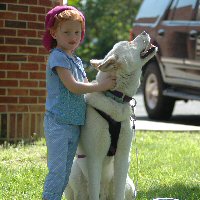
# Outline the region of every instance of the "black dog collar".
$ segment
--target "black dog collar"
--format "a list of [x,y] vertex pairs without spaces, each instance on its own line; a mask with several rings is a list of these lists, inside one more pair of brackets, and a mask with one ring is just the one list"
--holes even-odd
[[120,103],[129,102],[132,100],[132,97],[130,97],[121,92],[120,92],[116,90],[113,91],[109,90],[110,91],[106,91],[105,95],[112,98],[118,102]]

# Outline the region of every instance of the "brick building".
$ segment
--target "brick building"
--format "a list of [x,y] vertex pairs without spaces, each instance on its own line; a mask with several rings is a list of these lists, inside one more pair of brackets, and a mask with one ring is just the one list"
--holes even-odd
[[61,1],[53,0],[1,0],[0,5],[0,84],[0,141],[30,140],[33,134],[36,133],[41,137],[43,134],[43,117],[45,109],[45,97],[46,93],[45,88],[45,73],[46,61],[48,53],[43,47],[41,43],[44,30],[44,25],[45,15],[52,6],[61,4]]

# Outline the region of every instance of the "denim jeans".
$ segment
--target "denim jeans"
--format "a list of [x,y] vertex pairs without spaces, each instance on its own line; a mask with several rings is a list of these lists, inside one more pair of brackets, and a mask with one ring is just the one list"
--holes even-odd
[[49,171],[46,177],[45,184],[44,182],[43,198],[49,200],[61,200],[63,193],[68,182],[74,157],[77,149],[80,133],[80,126],[74,125],[70,125],[58,122],[52,114],[46,113],[44,120],[44,127],[46,140],[47,150],[47,162]]

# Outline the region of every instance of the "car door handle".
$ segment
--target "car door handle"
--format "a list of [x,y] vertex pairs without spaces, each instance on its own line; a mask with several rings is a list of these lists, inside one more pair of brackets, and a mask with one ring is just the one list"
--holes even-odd
[[159,37],[160,36],[164,36],[165,32],[165,30],[163,29],[159,29],[158,32]]
[[189,32],[190,40],[195,40],[198,35],[198,31],[194,30],[192,30]]

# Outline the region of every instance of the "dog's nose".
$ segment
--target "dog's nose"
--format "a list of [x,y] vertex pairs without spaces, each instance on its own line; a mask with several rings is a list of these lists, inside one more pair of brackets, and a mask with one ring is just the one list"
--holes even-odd
[[144,31],[143,30],[142,35],[146,35],[148,34]]

